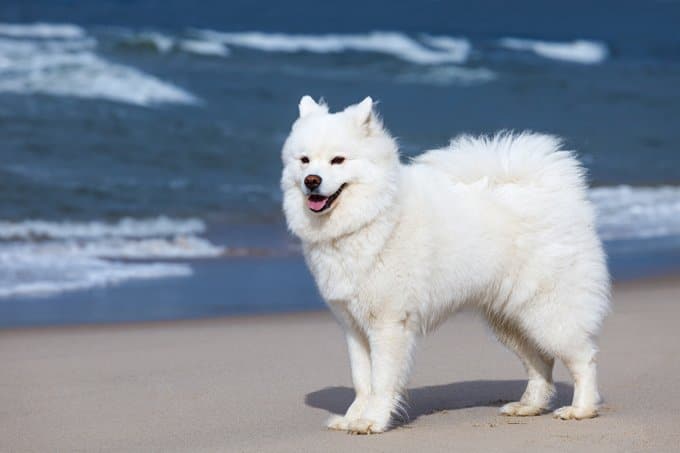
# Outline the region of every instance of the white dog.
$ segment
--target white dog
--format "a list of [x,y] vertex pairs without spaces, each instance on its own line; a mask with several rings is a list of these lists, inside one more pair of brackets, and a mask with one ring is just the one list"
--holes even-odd
[[599,400],[596,378],[596,335],[609,305],[609,279],[603,250],[595,230],[593,209],[587,200],[583,169],[571,153],[560,149],[560,141],[551,135],[502,133],[492,137],[458,137],[447,148],[425,152],[407,165],[400,163],[397,145],[374,112],[371,98],[331,115],[326,106],[305,95],[298,106],[300,115],[282,149],[284,208],[290,230],[302,240],[305,258],[325,301],[345,329],[356,397],[344,416],[331,417],[327,427],[358,433],[379,433],[389,428],[392,413],[400,408],[416,339],[438,327],[449,315],[463,307],[473,307],[483,314],[500,340],[518,355],[527,370],[529,381],[521,400],[504,405],[500,412],[509,415],[539,415],[549,408],[555,389],[551,375],[555,356],[564,362],[574,380],[573,404],[556,410],[554,416],[565,420],[596,417]]

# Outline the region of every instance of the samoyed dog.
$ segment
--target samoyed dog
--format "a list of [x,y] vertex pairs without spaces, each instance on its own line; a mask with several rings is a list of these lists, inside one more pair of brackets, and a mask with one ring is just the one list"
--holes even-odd
[[593,209],[587,199],[583,168],[570,151],[562,150],[559,138],[535,133],[500,133],[491,137],[460,136],[444,148],[426,152],[402,165],[397,145],[376,114],[370,97],[337,113],[329,113],[327,106],[305,95],[299,103],[299,115],[281,151],[284,167],[281,181],[284,209],[289,229],[301,239],[305,258],[323,297],[345,331],[356,397],[344,416],[333,416],[326,426],[355,433],[378,433],[389,429],[392,414],[401,408],[416,339],[438,327],[449,315],[466,306],[479,310],[499,339],[520,358],[528,374],[528,385],[520,400],[502,406],[500,413],[515,416],[538,415],[549,409],[555,390],[552,373],[555,357],[563,361],[574,380],[573,404],[554,410],[558,419],[583,419],[597,416],[599,396],[596,379],[596,335],[609,305],[609,278],[602,246],[595,230]]

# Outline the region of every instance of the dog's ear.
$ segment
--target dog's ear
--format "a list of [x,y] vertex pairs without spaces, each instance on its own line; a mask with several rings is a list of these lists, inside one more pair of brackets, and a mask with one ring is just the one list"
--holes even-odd
[[306,95],[301,98],[299,105],[299,117],[302,118],[315,113],[327,113],[328,109],[326,105],[322,102],[321,104],[317,104],[311,96]]
[[345,111],[351,114],[354,118],[355,123],[360,127],[365,130],[367,134],[371,132],[371,123],[374,119],[373,114],[373,106],[374,102],[370,96],[368,96],[358,104],[352,105],[346,108]]

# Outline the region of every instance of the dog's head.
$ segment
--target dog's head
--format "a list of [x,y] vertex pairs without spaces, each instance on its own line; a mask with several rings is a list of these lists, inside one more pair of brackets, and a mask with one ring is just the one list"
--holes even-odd
[[325,103],[318,104],[310,96],[304,96],[299,103],[299,117],[295,122],[282,150],[283,170],[281,184],[284,195],[284,209],[290,230],[305,241],[315,242],[327,240],[350,233],[366,225],[392,206],[397,189],[399,162],[396,144],[373,110],[373,102],[370,97],[337,113],[329,113]]

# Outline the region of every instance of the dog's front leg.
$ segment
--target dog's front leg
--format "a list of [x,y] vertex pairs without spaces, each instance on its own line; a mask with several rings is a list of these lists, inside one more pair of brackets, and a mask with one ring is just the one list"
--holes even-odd
[[355,399],[346,412],[344,416],[335,415],[329,418],[327,425],[328,429],[344,430],[348,430],[350,422],[354,421],[360,418],[365,408],[371,393],[371,366],[369,345],[366,337],[362,333],[352,329],[347,329],[346,336],[348,349],[351,366],[352,378],[355,391]]
[[349,431],[362,434],[384,432],[389,426],[392,413],[399,408],[402,402],[402,393],[406,385],[410,367],[412,350],[415,343],[415,334],[409,330],[405,324],[400,322],[379,324],[369,330],[368,335],[371,363],[371,394],[361,417],[349,423]]

